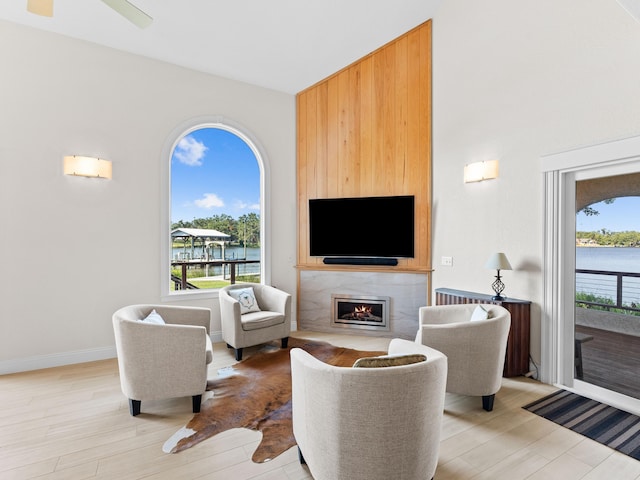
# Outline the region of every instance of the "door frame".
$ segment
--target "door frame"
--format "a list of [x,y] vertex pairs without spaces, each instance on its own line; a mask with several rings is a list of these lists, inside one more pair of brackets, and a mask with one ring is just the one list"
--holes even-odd
[[629,138],[548,155],[541,158],[544,198],[543,297],[541,327],[541,355],[540,380],[640,415],[640,400],[623,395],[574,379],[574,367],[575,279],[575,230],[576,226],[575,181],[596,177],[640,172],[640,136]]

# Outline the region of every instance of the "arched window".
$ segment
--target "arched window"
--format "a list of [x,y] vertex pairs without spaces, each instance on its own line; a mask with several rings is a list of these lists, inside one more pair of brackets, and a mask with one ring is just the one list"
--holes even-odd
[[167,198],[163,215],[163,234],[166,244],[163,249],[162,284],[162,296],[189,295],[210,295],[222,286],[239,282],[261,282],[268,278],[265,250],[265,199],[266,171],[265,156],[259,145],[243,128],[224,119],[216,118],[209,120],[199,119],[177,129],[171,137],[163,155],[168,166],[165,178]]

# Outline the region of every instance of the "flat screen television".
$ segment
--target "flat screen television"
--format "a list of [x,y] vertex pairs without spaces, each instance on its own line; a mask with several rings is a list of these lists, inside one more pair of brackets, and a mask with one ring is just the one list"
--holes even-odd
[[324,257],[414,258],[415,203],[414,196],[381,196],[379,197],[333,198],[309,199],[309,225],[310,255]]

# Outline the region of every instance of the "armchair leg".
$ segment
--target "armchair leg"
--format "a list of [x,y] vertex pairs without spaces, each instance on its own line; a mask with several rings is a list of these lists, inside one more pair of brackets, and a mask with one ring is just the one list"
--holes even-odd
[[487,411],[492,411],[493,409],[495,394],[490,395],[482,396],[482,399],[483,409]]
[[235,357],[237,361],[241,361],[242,360],[243,348],[236,348],[235,351]]
[[306,462],[302,453],[299,446],[298,447],[298,452],[299,462],[304,465]]
[[129,405],[130,413],[132,416],[136,416],[140,414],[141,410],[141,402],[142,401],[138,400],[129,399]]
[[281,348],[283,349],[287,348],[288,344],[289,337],[285,337],[281,339]]
[[200,411],[201,405],[202,395],[196,395],[192,396],[192,405],[193,413],[199,413]]

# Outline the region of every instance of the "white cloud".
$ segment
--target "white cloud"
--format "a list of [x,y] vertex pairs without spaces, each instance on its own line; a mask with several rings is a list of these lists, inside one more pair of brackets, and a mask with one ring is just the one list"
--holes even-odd
[[216,195],[217,194],[211,193],[205,193],[202,199],[195,200],[194,204],[201,208],[209,209],[219,207],[223,207],[225,202]]
[[190,136],[184,136],[178,143],[173,154],[177,160],[186,165],[193,166],[198,166],[202,165],[202,160],[208,148],[207,146]]
[[251,204],[238,200],[235,203],[235,208],[241,210],[260,210],[260,204],[258,203]]

